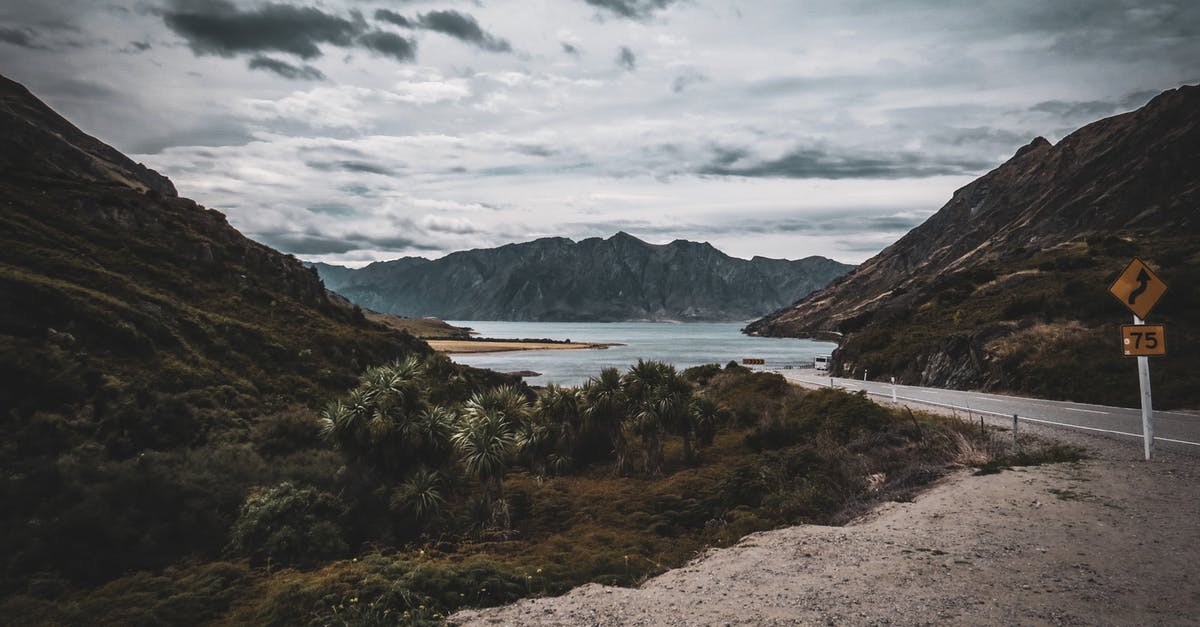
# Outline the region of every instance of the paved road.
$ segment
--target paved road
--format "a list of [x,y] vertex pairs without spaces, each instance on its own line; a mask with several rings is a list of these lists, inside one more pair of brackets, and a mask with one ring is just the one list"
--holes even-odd
[[[829,377],[821,375],[811,369],[779,371],[785,378],[809,385],[832,385],[850,390],[864,390],[869,394],[890,399],[895,389],[896,400],[931,404],[953,408],[959,411],[1009,418],[1015,413],[1022,420],[1107,434],[1116,438],[1129,439],[1142,437],[1141,410],[1133,408],[1123,408],[972,392],[919,387]],[[1200,414],[1170,411],[1155,411],[1153,424],[1156,446],[1167,446],[1173,449],[1200,452]]]

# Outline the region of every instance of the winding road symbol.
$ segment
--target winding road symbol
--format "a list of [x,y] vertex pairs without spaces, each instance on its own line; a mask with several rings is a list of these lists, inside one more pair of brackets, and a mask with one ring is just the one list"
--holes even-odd
[[1136,280],[1140,285],[1130,293],[1127,302],[1130,305],[1135,305],[1137,297],[1146,292],[1151,279],[1147,271],[1143,268],[1139,272]]
[[1109,288],[1110,292],[1137,317],[1144,320],[1160,299],[1167,289],[1166,283],[1156,275],[1152,269],[1138,258],[1134,258]]

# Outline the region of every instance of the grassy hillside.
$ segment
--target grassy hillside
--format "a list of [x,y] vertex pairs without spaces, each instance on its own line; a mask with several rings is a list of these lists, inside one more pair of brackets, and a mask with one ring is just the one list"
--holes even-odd
[[[352,386],[364,368],[405,355],[429,355],[429,347],[410,335],[367,321],[359,310],[329,297],[316,275],[293,258],[249,240],[227,224],[223,215],[176,196],[170,182],[76,129],[16,84],[0,78],[0,377],[0,416],[6,436],[0,444],[0,591],[23,587],[34,574],[78,582],[97,582],[131,569],[158,568],[187,556],[217,556],[239,507],[251,486],[292,476],[327,483],[338,467],[312,431],[318,405]],[[460,396],[479,381],[505,380],[488,373],[462,370],[452,373]]]
[[845,375],[859,377],[865,369],[874,377],[896,376],[901,380],[916,380],[936,369],[950,387],[978,387],[1017,391],[1038,396],[1121,406],[1139,405],[1136,360],[1122,356],[1119,329],[1133,318],[1107,289],[1135,254],[1147,261],[1170,286],[1149,321],[1167,325],[1168,355],[1151,360],[1152,384],[1156,408],[1195,408],[1200,406],[1200,357],[1193,348],[1200,343],[1200,329],[1194,324],[1200,303],[1200,255],[1191,236],[1159,237],[1130,241],[1113,237],[1095,237],[1045,250],[1031,251],[1026,261],[995,270],[986,266],[951,275],[925,288],[930,296],[913,309],[889,315],[849,332],[840,352]]

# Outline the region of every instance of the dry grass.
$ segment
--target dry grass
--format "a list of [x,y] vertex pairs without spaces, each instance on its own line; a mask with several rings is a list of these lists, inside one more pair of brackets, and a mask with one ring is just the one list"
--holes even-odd
[[469,337],[470,330],[466,328],[453,326],[437,318],[429,317],[416,318],[402,317],[391,314],[368,311],[364,311],[364,315],[368,319],[393,329],[406,332],[420,339],[464,339]]
[[1080,341],[1089,333],[1089,329],[1076,319],[1056,322],[1041,322],[988,343],[986,347],[987,351],[1001,358],[1009,357],[1028,350],[1032,347],[1052,347],[1068,343]]

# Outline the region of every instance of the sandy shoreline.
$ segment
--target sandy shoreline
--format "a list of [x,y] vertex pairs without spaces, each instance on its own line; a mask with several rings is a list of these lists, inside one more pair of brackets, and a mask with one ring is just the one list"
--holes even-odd
[[449,354],[472,354],[502,352],[540,350],[571,350],[602,349],[621,345],[617,343],[578,343],[522,341],[489,341],[467,340],[427,340],[428,344],[437,351]]

